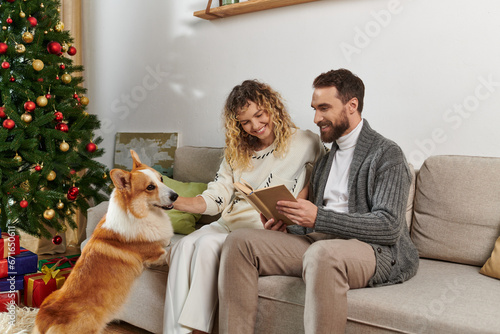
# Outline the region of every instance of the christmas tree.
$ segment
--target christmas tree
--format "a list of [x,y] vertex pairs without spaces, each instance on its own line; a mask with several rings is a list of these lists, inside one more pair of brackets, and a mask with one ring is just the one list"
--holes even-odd
[[77,228],[73,215],[80,209],[84,214],[91,203],[96,204],[108,198],[110,192],[108,173],[104,165],[94,160],[104,153],[97,146],[103,138],[94,138],[94,131],[99,129],[100,124],[96,116],[87,113],[86,108],[90,100],[84,95],[86,91],[82,84],[83,66],[74,66],[71,57],[78,51],[72,46],[73,40],[60,18],[60,2],[52,0],[0,0],[0,111],[0,206],[1,226],[3,231],[21,230],[31,235],[53,238],[47,227],[63,232],[67,227]]

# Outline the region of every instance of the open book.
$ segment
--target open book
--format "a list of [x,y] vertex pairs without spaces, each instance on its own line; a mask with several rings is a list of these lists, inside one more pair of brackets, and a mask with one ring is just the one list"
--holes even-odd
[[283,185],[281,185],[255,190],[245,181],[241,179],[241,183],[235,181],[234,185],[236,189],[242,193],[242,194],[248,201],[258,212],[263,214],[268,220],[272,218],[276,221],[281,220],[287,225],[293,225],[294,223],[284,215],[279,213],[276,209],[277,202],[281,200],[292,201],[296,201],[296,199],[290,191]]

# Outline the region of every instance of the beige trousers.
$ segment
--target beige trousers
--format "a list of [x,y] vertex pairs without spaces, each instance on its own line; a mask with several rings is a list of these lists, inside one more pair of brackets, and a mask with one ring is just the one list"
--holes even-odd
[[344,333],[347,319],[347,290],[365,287],[375,271],[376,261],[374,250],[370,245],[355,239],[343,240],[330,235],[315,233],[303,236],[265,230],[242,229],[230,233],[223,246],[219,274],[219,330],[221,334],[254,334],[258,300],[258,277],[268,275],[281,275],[302,277],[306,285],[304,317],[305,334],[328,333]]

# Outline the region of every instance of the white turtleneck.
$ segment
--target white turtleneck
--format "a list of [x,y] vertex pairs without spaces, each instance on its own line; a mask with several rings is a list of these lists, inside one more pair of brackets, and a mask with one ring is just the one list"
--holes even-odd
[[338,148],[335,154],[325,190],[324,195],[324,204],[326,209],[338,212],[348,212],[348,201],[349,197],[348,190],[348,180],[350,167],[353,157],[356,144],[362,128],[363,120],[361,120],[359,124],[351,132],[346,135],[341,137],[336,141]]

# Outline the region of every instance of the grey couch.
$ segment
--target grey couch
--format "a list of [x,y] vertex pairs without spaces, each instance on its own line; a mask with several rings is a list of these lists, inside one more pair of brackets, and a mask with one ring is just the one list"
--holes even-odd
[[[406,283],[390,286],[352,290],[348,292],[348,320],[346,333],[500,333],[500,280],[482,275],[479,270],[489,257],[496,239],[500,234],[500,158],[490,158],[455,156],[436,156],[427,159],[414,179],[408,204],[407,220],[411,228],[412,239],[418,248],[421,258],[417,275]],[[277,276],[259,278],[259,305],[256,333],[269,334],[303,334],[304,284],[301,278]],[[168,269],[165,267],[146,269],[135,285],[128,302],[118,318],[154,333],[161,333],[165,291]],[[177,149],[174,167],[174,179],[188,182],[209,182],[215,174],[222,157],[222,148],[182,147]],[[106,211],[107,202],[88,210],[87,236],[91,234],[95,226]],[[203,217],[204,224],[211,221],[210,217]],[[173,243],[183,236],[175,235]]]

